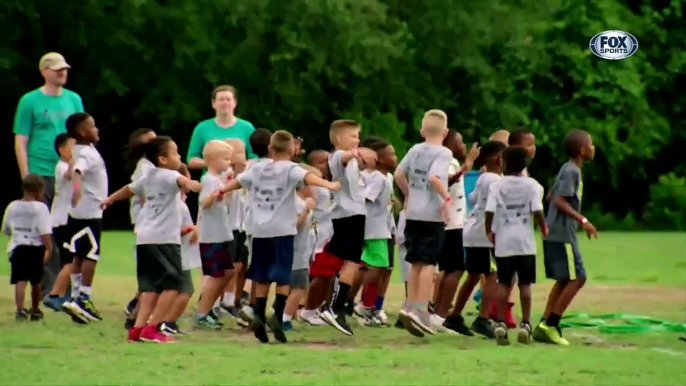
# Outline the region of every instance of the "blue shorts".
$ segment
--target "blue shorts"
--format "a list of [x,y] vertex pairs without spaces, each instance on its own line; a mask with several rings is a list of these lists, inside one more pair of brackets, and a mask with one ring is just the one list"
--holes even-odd
[[204,276],[208,276],[216,278],[223,278],[228,270],[233,270],[233,260],[230,251],[230,242],[222,242],[220,243],[199,243],[200,254],[202,266],[202,271]]
[[568,243],[544,240],[543,242],[544,262],[546,277],[558,281],[567,281],[579,279],[586,279],[586,273],[580,252],[576,243]]
[[294,256],[294,235],[269,238],[252,238],[250,265],[246,273],[246,277],[256,283],[275,283],[279,285],[290,285],[291,281],[293,260]]

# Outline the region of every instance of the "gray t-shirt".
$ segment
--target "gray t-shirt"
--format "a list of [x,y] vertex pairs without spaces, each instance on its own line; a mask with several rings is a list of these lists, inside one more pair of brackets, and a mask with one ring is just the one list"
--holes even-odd
[[554,199],[555,196],[563,196],[575,211],[580,212],[583,185],[581,175],[581,170],[573,162],[569,161],[562,166],[551,189],[551,197],[546,218],[546,222],[549,228],[548,240],[567,243],[577,243],[577,237],[576,233],[579,227],[578,223],[575,219],[560,212],[555,204]]
[[[141,158],[138,162],[136,168],[133,173],[131,177],[131,182],[134,182],[139,179],[146,175],[149,171],[155,169],[155,165],[146,158]],[[137,195],[131,198],[130,205],[130,213],[131,223],[135,225],[136,224],[136,220],[142,207],[142,198],[144,197],[144,193],[140,195]]]
[[474,190],[471,197],[474,201],[474,205],[465,223],[463,231],[463,243],[465,247],[487,247],[492,248],[493,244],[488,240],[485,227],[485,211],[487,203],[489,191],[491,184],[501,179],[501,175],[489,172],[485,172],[478,177]]
[[406,224],[405,212],[403,209],[399,214],[397,226],[397,230],[396,241],[399,246],[404,245],[405,239],[404,233]]
[[496,238],[495,249],[495,257],[501,257],[532,255],[536,255],[536,244],[534,234],[532,213],[543,210],[539,184],[531,178],[522,176],[506,176],[498,181],[493,182],[490,187],[485,211],[494,213],[493,224],[492,228]]
[[383,239],[387,239],[391,237],[391,231],[388,217],[391,210],[391,193],[392,189],[388,179],[380,171],[375,170],[363,173],[365,181],[366,214],[365,231],[365,240]]
[[158,167],[150,171],[143,177],[131,183],[129,187],[135,195],[145,194],[145,202],[137,220],[136,229],[137,245],[154,244],[181,244],[180,234],[182,214],[180,210],[180,189],[178,181],[181,174],[175,171]]
[[[218,201],[214,201],[210,207],[206,209],[200,207],[198,215],[199,237],[199,242],[203,244],[228,242],[233,240],[233,236],[229,221],[229,215],[225,199]],[[202,177],[201,182],[202,187],[199,193],[199,203],[202,203],[206,197],[215,193],[221,189],[225,180],[220,176],[214,175],[208,172]],[[231,195],[239,193],[234,191]]]
[[74,157],[74,164],[73,171],[81,174],[81,189],[82,193],[81,198],[78,204],[70,209],[69,215],[76,219],[97,219],[102,218],[103,211],[101,207],[102,202],[108,195],[108,177],[104,160],[94,145],[75,145],[73,153]]
[[[188,270],[195,266],[199,266],[200,257],[199,244],[190,244],[190,232],[181,238],[181,246],[182,270]],[[192,219],[190,211],[187,205],[183,200],[179,200],[178,202],[181,219],[181,227],[180,231],[187,227],[191,227],[195,225]]]
[[331,219],[331,211],[334,205],[333,195],[328,189],[321,187],[312,187],[313,193],[313,197],[316,203],[315,207],[312,212],[313,214],[313,219],[314,231],[316,235],[315,253],[320,253],[331,238],[333,234],[333,227]]
[[329,168],[334,182],[340,182],[341,186],[340,191],[334,192],[334,207],[331,214],[333,219],[345,218],[357,215],[365,215],[365,211],[364,182],[359,168],[357,159],[353,158],[345,165],[343,165],[342,158],[345,152],[341,150],[337,150],[329,155],[328,162]]
[[51,211],[51,224],[53,228],[65,225],[67,224],[71,203],[71,199],[73,195],[73,186],[72,181],[65,176],[70,165],[61,159],[57,164],[55,170],[55,195],[53,199]]
[[290,161],[276,161],[272,162],[261,162],[253,164],[238,176],[239,183],[248,190],[250,221],[250,233],[255,238],[270,238],[297,234],[296,193],[295,189],[302,186],[304,179],[308,172],[297,164]]
[[446,147],[425,143],[413,145],[397,167],[406,173],[409,188],[406,218],[412,220],[431,222],[443,222],[442,211],[443,200],[433,188],[428,180],[432,175],[439,178],[447,189],[448,168],[452,159],[452,153]]
[[2,233],[11,237],[6,250],[11,253],[16,247],[21,245],[32,246],[39,246],[44,245],[40,236],[52,234],[52,229],[50,215],[49,211],[45,203],[38,201],[31,201],[15,200],[8,205],[5,211],[2,223]]
[[[393,212],[392,203],[388,212],[388,226],[392,237],[396,234],[396,224]],[[394,180],[393,173],[390,172],[385,176],[389,184],[391,192],[391,199],[395,197],[395,193],[393,188]]]
[[243,230],[243,222],[245,215],[246,200],[245,199],[245,191],[242,189],[233,191],[228,199],[228,216],[229,226],[232,231],[237,230]]
[[[314,252],[314,246],[315,242],[314,235],[311,231],[310,233],[313,215],[310,211],[302,230],[298,230],[294,240],[294,256],[292,270],[300,270],[309,268],[309,264]],[[305,201],[296,195],[296,209],[298,218],[306,208]]]
[[[252,235],[252,214],[250,211],[250,207],[249,203],[250,199],[250,195],[246,193],[249,190],[244,187],[241,191],[245,192],[244,198],[245,206],[245,212],[243,222],[243,227],[247,235]],[[272,160],[268,158],[256,158],[258,159],[249,160],[247,164],[246,169],[247,170],[256,165],[263,163],[272,163]],[[236,177],[240,182],[240,174]]]

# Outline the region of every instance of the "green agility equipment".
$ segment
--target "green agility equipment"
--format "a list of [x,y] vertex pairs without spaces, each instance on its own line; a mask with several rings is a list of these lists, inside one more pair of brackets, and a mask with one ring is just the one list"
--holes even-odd
[[[660,320],[653,318],[644,316],[628,314],[613,314],[591,315],[583,313],[578,313],[562,316],[560,324],[560,328],[569,328],[573,327],[582,328],[597,328],[599,332],[612,334],[635,333],[662,332],[669,332],[686,333],[686,323],[681,324],[669,321]],[[621,321],[624,323],[609,323],[609,321]]]

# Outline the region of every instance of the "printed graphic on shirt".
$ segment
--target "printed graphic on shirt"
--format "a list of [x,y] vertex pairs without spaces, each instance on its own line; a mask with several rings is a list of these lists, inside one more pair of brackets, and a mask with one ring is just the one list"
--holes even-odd
[[52,234],[52,227],[50,223],[50,214],[48,209],[44,202],[15,200],[9,204],[4,213],[2,224],[2,233],[11,237],[6,250],[10,252],[20,245],[39,246],[43,245],[41,235],[45,235]]

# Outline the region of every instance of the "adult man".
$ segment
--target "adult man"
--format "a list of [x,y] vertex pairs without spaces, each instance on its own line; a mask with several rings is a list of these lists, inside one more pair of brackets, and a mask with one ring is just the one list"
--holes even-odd
[[[20,99],[14,120],[15,152],[22,180],[29,173],[39,174],[45,181],[45,203],[50,208],[54,197],[55,167],[59,159],[54,147],[54,141],[57,135],[66,131],[65,124],[66,118],[73,113],[84,111],[82,100],[78,94],[63,88],[67,80],[67,74],[70,67],[63,56],[58,53],[52,52],[44,55],[39,62],[39,69],[45,81],[43,86],[26,94]],[[44,294],[49,292],[60,269],[60,259],[55,256],[57,250],[53,247],[53,256],[46,268],[42,285]]]

